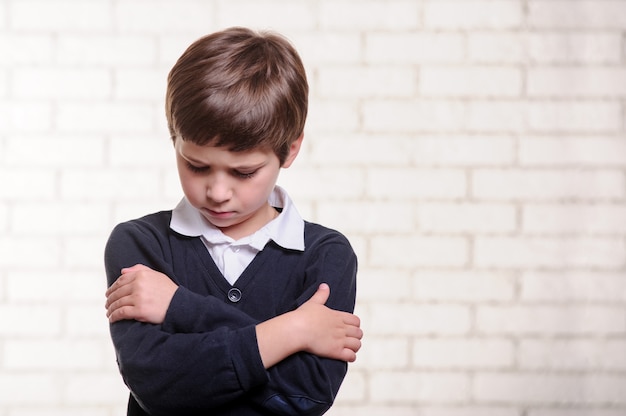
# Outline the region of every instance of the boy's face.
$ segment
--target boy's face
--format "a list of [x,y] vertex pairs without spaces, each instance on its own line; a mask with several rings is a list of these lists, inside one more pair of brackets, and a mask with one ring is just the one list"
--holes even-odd
[[[255,149],[243,152],[233,152],[224,147],[202,146],[176,138],[175,145],[178,171],[183,191],[189,202],[200,211],[204,218],[233,239],[239,239],[252,234],[276,217],[276,211],[268,204],[268,199],[276,183],[281,166],[278,157],[270,150]],[[289,167],[298,153],[302,139],[302,136],[291,145],[290,153],[282,167]]]

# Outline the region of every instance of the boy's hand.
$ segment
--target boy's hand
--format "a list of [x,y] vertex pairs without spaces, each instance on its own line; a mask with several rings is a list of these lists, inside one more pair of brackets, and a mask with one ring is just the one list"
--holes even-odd
[[121,275],[106,292],[106,302],[107,316],[111,323],[119,321],[132,319],[146,323],[159,324],[163,321],[172,298],[178,287],[169,277],[146,266],[139,264],[122,270]]
[[361,340],[363,336],[363,332],[360,327],[360,320],[356,315],[331,309],[325,306],[330,294],[330,287],[325,283],[320,285],[316,293],[306,302],[294,311],[300,317],[302,337],[305,341],[304,350],[319,356],[336,359],[348,362],[356,361],[356,353],[361,347]]

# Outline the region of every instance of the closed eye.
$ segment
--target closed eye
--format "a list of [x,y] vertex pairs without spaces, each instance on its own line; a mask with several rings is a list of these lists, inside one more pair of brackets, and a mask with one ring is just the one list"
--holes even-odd
[[241,171],[235,170],[234,172],[233,170],[233,175],[239,178],[243,179],[247,179],[251,178],[255,175],[257,171],[256,170],[248,172]]
[[209,170],[209,167],[207,166],[197,166],[192,164],[188,162],[186,162],[187,169],[194,173],[201,173],[205,172]]

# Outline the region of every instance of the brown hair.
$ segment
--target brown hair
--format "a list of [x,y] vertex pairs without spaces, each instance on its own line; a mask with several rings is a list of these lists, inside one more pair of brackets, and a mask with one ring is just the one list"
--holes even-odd
[[201,38],[191,44],[169,72],[166,96],[166,112],[169,130],[173,140],[180,139],[200,145],[227,146],[231,151],[243,151],[258,148],[270,148],[283,164],[290,146],[303,132],[308,106],[308,87],[304,67],[296,50],[283,36],[269,32],[257,32],[244,28],[230,28]]

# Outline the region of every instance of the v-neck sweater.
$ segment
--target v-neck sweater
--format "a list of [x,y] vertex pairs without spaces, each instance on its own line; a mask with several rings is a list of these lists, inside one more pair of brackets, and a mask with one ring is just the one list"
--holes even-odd
[[131,320],[120,321],[111,325],[111,333],[121,374],[131,393],[128,415],[178,415],[321,415],[331,406],[347,370],[346,362],[323,358],[304,352],[296,353],[267,370],[263,366],[257,344],[255,327],[259,323],[297,308],[309,299],[324,281],[332,288],[327,307],[352,313],[355,304],[357,259],[348,241],[340,232],[305,221],[305,251],[285,249],[270,241],[242,273],[234,286],[230,285],[221,274],[200,238],[181,235],[170,229],[171,211],[163,211],[117,225],[111,234],[105,250],[105,265],[109,287],[119,276],[122,268],[143,264],[168,276],[179,286],[169,306],[164,322],[160,326]]

